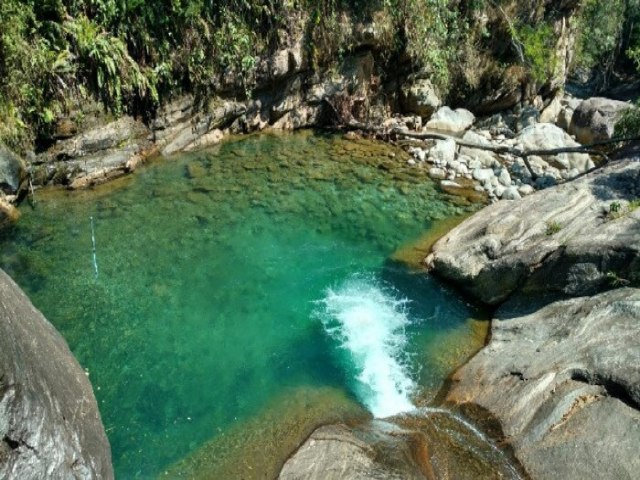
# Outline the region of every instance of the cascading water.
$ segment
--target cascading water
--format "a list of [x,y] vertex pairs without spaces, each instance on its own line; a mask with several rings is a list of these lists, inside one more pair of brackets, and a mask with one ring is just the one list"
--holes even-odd
[[410,323],[406,307],[408,300],[396,298],[391,289],[383,287],[375,279],[362,276],[354,276],[336,288],[327,289],[325,298],[319,301],[316,314],[321,321],[325,330],[331,337],[339,342],[341,347],[348,355],[347,361],[355,371],[357,382],[355,389],[358,396],[375,417],[382,418],[409,411],[415,408],[410,399],[416,387],[407,367],[405,348],[407,343],[406,328]]

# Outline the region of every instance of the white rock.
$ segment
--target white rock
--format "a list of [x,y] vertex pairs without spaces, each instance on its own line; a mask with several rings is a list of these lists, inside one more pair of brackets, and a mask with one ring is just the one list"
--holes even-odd
[[561,177],[566,180],[574,178],[580,174],[580,173],[576,168],[566,171],[566,170],[561,172]]
[[518,191],[520,195],[524,196],[532,194],[535,190],[532,186],[527,184],[524,184],[518,187]]
[[490,180],[495,177],[494,173],[492,169],[485,168],[485,169],[478,168],[474,170],[473,169],[472,174],[473,178],[478,181],[482,182],[486,180]]
[[445,179],[446,177],[446,173],[444,169],[436,167],[433,167],[429,169],[429,176],[433,179]]
[[416,165],[416,161],[415,160],[411,158],[412,159],[407,160],[407,164],[411,166],[415,166]]
[[461,185],[453,181],[449,180],[442,180],[439,184],[443,187],[462,188]]
[[436,141],[434,146],[431,149],[429,153],[430,158],[435,162],[439,162],[445,165],[450,161],[452,161],[455,159],[456,151],[456,142],[452,139],[445,140],[440,140]]
[[468,163],[468,167],[470,170],[481,169],[483,166],[482,162],[479,160],[474,158]]
[[500,185],[499,185],[494,188],[494,193],[498,198],[502,198],[503,195],[505,190],[506,190],[504,186]]
[[553,99],[541,113],[539,118],[540,123],[556,123],[559,114],[562,108],[561,97],[557,94]]
[[[524,150],[530,150],[551,149],[567,147],[576,147],[580,145],[571,139],[569,135],[560,128],[552,124],[544,123],[540,123],[525,128],[517,137],[518,143],[522,144]],[[576,168],[582,172],[595,166],[588,155],[580,153],[570,153],[568,154],[560,154],[552,156],[545,156],[545,162],[559,169],[567,169]]]
[[512,180],[510,175],[507,169],[503,167],[498,175],[498,179],[500,183],[506,187],[507,187],[511,186]]
[[517,188],[512,186],[505,189],[502,195],[502,199],[507,200],[517,200],[521,198],[521,196]]
[[[460,148],[460,154],[472,158],[474,158],[480,161],[483,167],[491,167],[498,163],[496,154],[492,152],[484,150],[465,147]],[[481,145],[490,145],[491,143],[487,138],[473,131],[467,131],[462,138],[463,141]]]
[[492,138],[492,136],[490,132],[486,130],[478,130],[477,133],[479,136],[483,137],[487,140],[491,140]]
[[557,117],[556,122],[557,126],[568,132],[570,128],[571,122],[574,114],[574,110],[568,107],[563,107]]
[[447,161],[447,168],[451,169],[455,171],[461,164],[458,160]]
[[455,168],[456,173],[460,174],[461,175],[465,175],[469,174],[469,170],[467,166],[464,164],[462,163],[461,162],[457,168]]
[[470,111],[463,109],[456,109],[455,111],[448,107],[444,106],[437,110],[426,124],[426,128],[455,133],[461,133],[471,127],[475,119],[474,115]]
[[483,131],[478,132],[470,130],[463,135],[462,140],[466,142],[478,144],[483,145],[490,145],[490,135],[486,132],[487,135],[482,135]]

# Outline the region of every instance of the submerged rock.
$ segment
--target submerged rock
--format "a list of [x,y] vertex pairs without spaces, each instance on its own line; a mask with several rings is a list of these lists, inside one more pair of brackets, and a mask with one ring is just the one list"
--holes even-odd
[[[376,450],[372,445],[358,438],[351,429],[343,425],[331,425],[318,428],[298,450],[295,455],[286,462],[278,478],[282,480],[309,480],[388,479],[392,478],[415,479],[424,479],[419,466],[411,458],[411,453],[407,445],[404,445],[405,452],[399,454],[409,460],[396,466],[382,464],[376,461]],[[383,452],[388,455],[395,450]]]
[[448,400],[457,403],[471,402],[486,409],[500,420],[506,438],[518,459],[532,478],[579,480],[587,478],[635,479],[640,469],[640,457],[637,449],[640,444],[640,366],[640,290],[627,288],[607,292],[591,298],[584,297],[553,303],[533,313],[523,312],[515,299],[499,309],[492,324],[490,343],[454,376]]
[[13,205],[4,197],[0,196],[0,228],[6,227],[16,222],[20,217],[20,213],[18,209]]
[[[518,289],[533,295],[548,293],[568,295],[582,295],[593,294],[610,287],[613,281],[640,284],[640,210],[628,206],[629,202],[640,197],[640,161],[625,160],[575,181],[533,194],[516,203],[499,202],[486,208],[461,224],[436,243],[428,261],[437,274],[451,281],[484,303],[499,304]],[[611,208],[617,209],[621,215],[609,215]]]
[[6,273],[0,270],[0,478],[19,479],[71,478],[76,479],[113,479],[110,447],[102,424],[93,392],[87,376],[73,356],[63,338],[32,304]]

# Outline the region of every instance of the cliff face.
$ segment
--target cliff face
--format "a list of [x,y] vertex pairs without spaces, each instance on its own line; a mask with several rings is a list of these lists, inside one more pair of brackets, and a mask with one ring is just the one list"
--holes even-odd
[[0,478],[13,479],[42,479],[46,478],[83,479],[112,479],[111,451],[99,414],[96,401],[87,375],[75,359],[62,337],[32,304],[20,289],[5,272],[0,271]]
[[[117,120],[103,114],[97,103],[79,99],[69,101],[75,106],[59,117],[49,148],[31,157],[33,184],[60,184],[82,188],[130,172],[151,152],[159,151],[166,154],[206,147],[218,142],[228,133],[245,133],[270,128],[286,130],[347,122],[354,120],[378,126],[391,124],[393,115],[407,115],[417,130],[440,105],[463,106],[482,116],[524,103],[532,103],[541,111],[564,86],[575,39],[573,21],[578,12],[577,2],[538,2],[530,13],[516,2],[504,2],[498,7],[488,3],[473,11],[461,7],[439,36],[429,37],[429,16],[401,26],[391,12],[383,10],[364,16],[348,10],[335,15],[330,25],[324,20],[317,25],[307,12],[296,12],[288,17],[288,28],[278,32],[278,42],[255,59],[250,75],[232,68],[212,75],[208,94],[184,93],[164,103],[144,121],[126,116]],[[428,37],[421,49],[437,52],[420,60],[409,54],[411,45],[419,43],[420,34]]]

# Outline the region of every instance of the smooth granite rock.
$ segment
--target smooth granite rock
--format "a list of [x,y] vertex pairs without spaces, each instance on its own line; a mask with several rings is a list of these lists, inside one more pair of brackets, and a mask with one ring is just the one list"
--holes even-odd
[[0,271],[0,478],[20,480],[59,479],[95,479],[108,480],[113,478],[110,447],[101,420],[91,384],[62,337],[32,304],[26,296],[4,271]]
[[471,428],[464,418],[455,413],[439,408],[428,408],[406,415],[383,420],[374,420],[352,427],[341,424],[324,426],[317,429],[287,461],[280,472],[279,480],[443,480],[447,479],[466,480],[518,480],[522,478],[520,465],[498,449],[492,441]]
[[[568,147],[578,147],[581,145],[576,142],[563,130],[555,125],[548,123],[538,123],[525,128],[520,132],[516,138],[517,143],[521,145],[525,151],[540,150],[549,150]],[[542,159],[551,166],[556,168],[569,170],[575,168],[581,173],[594,167],[594,163],[587,154],[581,153],[562,153],[555,155],[545,155]]]
[[[640,162],[632,159],[614,162],[609,166],[579,179],[535,193],[515,202],[500,201],[483,209],[451,231],[435,244],[427,262],[438,275],[450,281],[484,303],[497,305],[518,289],[533,296],[546,293],[573,296],[594,294],[617,285],[640,285],[640,210],[631,208],[629,203],[640,198]],[[610,215],[616,206],[620,214]]]
[[531,478],[543,480],[561,478],[565,480],[601,479],[634,480],[640,471],[640,367],[640,289],[623,288],[606,292],[593,297],[583,297],[552,303],[532,313],[531,304],[515,297],[499,309],[493,320],[490,343],[455,374],[447,400],[459,404],[472,403],[486,409],[501,422],[506,441]]
[[426,129],[431,129],[458,134],[465,132],[469,128],[470,128],[475,120],[474,115],[468,110],[460,108],[453,110],[447,106],[443,106],[434,113],[426,124]]

